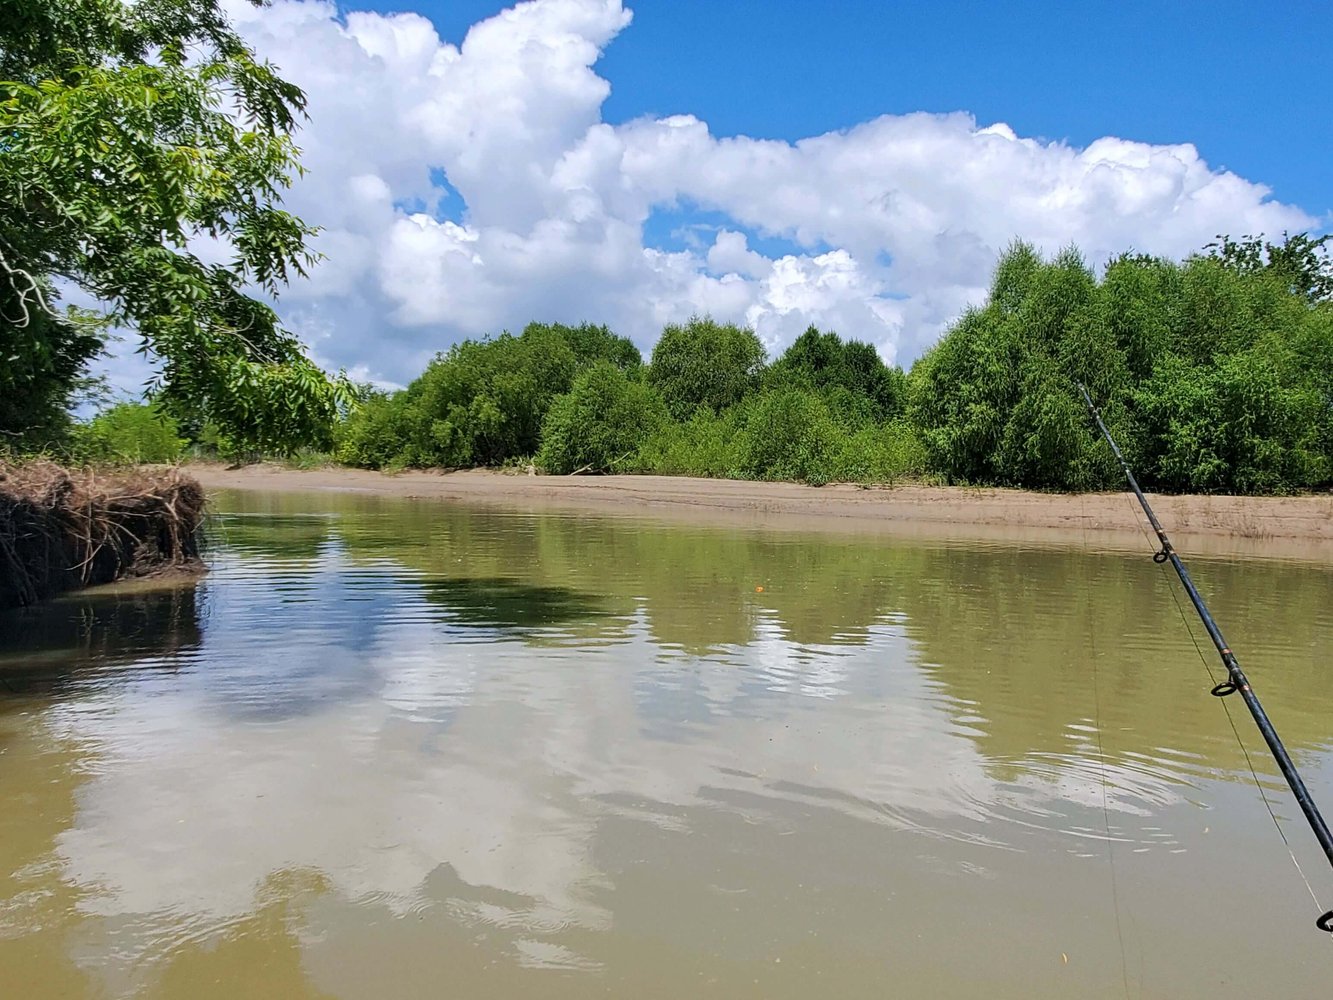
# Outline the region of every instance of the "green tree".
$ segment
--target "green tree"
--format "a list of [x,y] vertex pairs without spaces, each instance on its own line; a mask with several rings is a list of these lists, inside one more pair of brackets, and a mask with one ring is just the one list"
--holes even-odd
[[765,350],[753,331],[730,324],[718,324],[710,319],[694,317],[683,325],[666,326],[652,353],[648,374],[650,383],[658,389],[676,420],[687,420],[698,407],[705,406],[718,413],[733,405],[758,388],[765,361]]
[[1135,394],[1139,419],[1148,436],[1147,472],[1155,483],[1172,491],[1255,493],[1283,493],[1327,481],[1330,472],[1328,456],[1322,446],[1321,398],[1313,388],[1283,377],[1281,365],[1270,350],[1259,348],[1222,357],[1214,365],[1196,366],[1177,356],[1164,357],[1153,376]]
[[1333,259],[1329,246],[1333,233],[1312,239],[1307,232],[1293,235],[1284,232],[1281,244],[1264,241],[1262,234],[1234,239],[1227,235],[1219,235],[1216,242],[1206,245],[1205,250],[1229,268],[1244,274],[1264,274],[1272,277],[1288,290],[1310,302],[1333,302]]
[[820,392],[835,411],[848,422],[868,419],[877,422],[887,421],[900,414],[906,404],[906,377],[900,369],[887,367],[871,345],[856,341],[844,341],[834,332],[823,333],[812,325],[766,370],[765,381],[768,386],[803,386]]
[[909,377],[910,401],[909,416],[921,435],[931,468],[952,481],[976,483],[1003,481],[1004,477],[998,456],[1008,417],[1018,397],[1017,373],[1025,349],[1017,324],[1000,321],[987,310],[971,309],[914,365]]
[[433,362],[408,391],[416,425],[407,453],[410,464],[453,467],[498,464],[511,457],[534,454],[539,446],[541,424],[552,401],[569,388],[578,366],[573,351],[559,334],[546,327],[534,327],[515,337],[507,333],[489,342],[463,342]]
[[1123,355],[1128,377],[1136,383],[1150,376],[1156,360],[1172,345],[1179,322],[1172,314],[1171,304],[1181,301],[1182,269],[1173,262],[1145,255],[1123,254],[1108,263],[1100,290],[1101,314],[1113,341]]
[[655,390],[641,381],[632,379],[610,361],[598,360],[576,378],[570,392],[557,398],[546,415],[542,430],[542,445],[537,457],[538,464],[552,473],[567,474],[582,470],[597,472],[613,471],[634,456],[648,437],[667,423],[669,418],[665,405]]
[[59,401],[94,349],[91,329],[73,333],[69,319],[55,316],[51,281],[68,281],[105,305],[104,321],[135,330],[160,370],[159,399],[168,410],[210,420],[230,436],[262,448],[282,449],[326,437],[340,401],[340,389],[310,362],[268,304],[248,292],[271,296],[313,261],[306,244],[314,230],[281,207],[281,193],[299,169],[292,135],[305,107],[304,95],[252,52],[230,26],[216,0],[0,0],[0,219],[0,345],[9,352],[5,378],[32,395]]
[[604,325],[581,324],[575,328],[561,324],[545,324],[533,323],[525,327],[525,334],[542,328],[562,338],[573,352],[576,363],[581,369],[599,360],[604,360],[628,372],[638,370],[643,364],[642,355],[630,339],[616,334]]
[[1041,488],[1086,489],[1120,482],[1110,454],[1090,431],[1075,385],[1086,383],[1145,486],[1175,490],[1271,493],[1320,486],[1333,476],[1333,310],[1311,292],[1313,281],[1301,280],[1283,260],[1305,261],[1322,244],[1291,239],[1283,247],[1233,245],[1216,254],[1194,256],[1183,263],[1127,254],[1110,261],[1100,284],[1071,250],[1045,263],[1027,246],[1016,244],[1000,259],[988,304],[965,315],[911,372],[911,419],[918,425],[931,468],[954,480]]
[[72,424],[67,411],[87,362],[101,350],[101,340],[81,324],[70,322],[41,307],[37,294],[48,303],[52,297],[49,284],[39,281],[29,286],[26,300],[0,272],[0,450],[42,450],[59,445]]
[[1086,415],[1075,385],[1087,383],[1117,435],[1125,439],[1124,399],[1129,387],[1124,355],[1105,321],[1098,284],[1076,251],[1070,249],[1043,263],[1030,245],[1012,245],[998,263],[987,306],[969,311],[914,368],[911,377],[911,417],[920,430],[932,468],[952,480],[1051,489],[1088,489],[1115,481],[1110,458],[1089,433]]
[[411,385],[390,397],[375,397],[363,405],[340,431],[339,457],[351,464],[373,467],[395,464],[424,467],[490,466],[535,454],[540,446],[542,424],[554,400],[569,391],[578,371],[600,362],[622,371],[638,372],[642,359],[632,342],[602,327],[531,323],[517,337],[507,332],[493,339],[461,342],[435,358]]
[[1286,363],[1290,371],[1294,372],[1293,380],[1299,380],[1313,395],[1315,410],[1313,418],[1320,453],[1333,464],[1333,307],[1325,306],[1310,311],[1293,335],[1285,338],[1287,350]]

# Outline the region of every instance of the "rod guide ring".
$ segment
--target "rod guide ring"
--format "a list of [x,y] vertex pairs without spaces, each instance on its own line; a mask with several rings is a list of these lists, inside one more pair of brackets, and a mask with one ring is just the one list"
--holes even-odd
[[1318,918],[1315,925],[1322,931],[1333,934],[1333,910],[1330,910]]
[[1234,693],[1238,690],[1238,686],[1232,681],[1224,681],[1214,686],[1209,693],[1216,697],[1224,697]]

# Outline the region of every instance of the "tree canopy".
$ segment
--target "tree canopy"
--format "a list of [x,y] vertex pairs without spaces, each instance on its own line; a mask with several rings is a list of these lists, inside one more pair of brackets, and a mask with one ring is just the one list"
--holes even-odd
[[766,382],[773,387],[787,385],[815,390],[825,397],[835,410],[847,416],[855,416],[855,403],[863,404],[863,417],[881,422],[899,415],[906,406],[906,379],[901,369],[888,367],[871,345],[853,340],[844,341],[835,331],[823,332],[811,325],[766,371]]
[[1322,242],[1300,236],[1275,245],[1224,241],[1220,251],[1179,262],[1128,253],[1110,262],[1099,282],[1073,249],[1044,262],[1029,245],[1015,243],[999,261],[988,303],[967,313],[912,369],[911,416],[921,433],[932,467],[951,480],[1054,489],[1085,489],[1119,485],[1119,475],[1107,452],[1090,433],[1075,384],[1087,383],[1145,485],[1174,491],[1272,493],[1323,486],[1333,473],[1333,309],[1318,293]]
[[[224,434],[265,449],[282,450],[327,434],[340,400],[339,389],[311,362],[265,300],[312,264],[311,227],[281,207],[281,194],[299,170],[293,135],[305,108],[304,94],[253,53],[228,23],[217,0],[0,0],[0,222],[0,347],[10,361],[0,368],[0,389],[46,401],[46,411],[61,409],[78,373],[101,344],[96,328],[54,310],[57,288],[76,287],[100,305],[103,324],[131,329],[159,370],[158,399],[167,409],[215,424]],[[12,434],[29,432],[23,414],[0,408],[1,428]]]
[[1305,233],[1292,235],[1284,233],[1282,242],[1277,244],[1265,240],[1262,235],[1234,239],[1227,235],[1219,235],[1216,242],[1208,245],[1205,250],[1233,271],[1249,274],[1262,273],[1275,278],[1291,292],[1301,296],[1310,302],[1333,302],[1333,259],[1329,251],[1333,233],[1314,238]]
[[576,374],[599,361],[618,371],[638,371],[642,358],[632,342],[600,326],[531,323],[517,336],[505,332],[494,339],[462,342],[437,356],[404,391],[367,402],[347,423],[339,453],[350,464],[373,467],[393,464],[452,467],[501,464],[510,459],[533,456],[540,446],[542,425],[554,400],[571,389]]
[[694,317],[683,325],[667,325],[650,357],[649,380],[658,389],[675,419],[686,419],[700,406],[719,412],[739,402],[743,397],[757,388],[765,360],[765,350],[753,331],[733,324],[719,324],[708,318]]

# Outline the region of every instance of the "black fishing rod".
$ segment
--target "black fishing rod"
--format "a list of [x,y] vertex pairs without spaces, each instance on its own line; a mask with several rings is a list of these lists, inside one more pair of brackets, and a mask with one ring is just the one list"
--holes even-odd
[[[1167,536],[1085,387],[1079,383],[1079,389],[1098,428],[1113,452],[1161,544],[1161,550],[1152,556],[1155,563],[1171,563],[1221,657],[1229,679],[1216,685],[1210,693],[1221,698],[1239,692],[1300,806],[1329,863],[1333,867],[1333,836],[1298,771],[1245,675],[1198,592],[1185,566]],[[1333,909],[1318,917],[1316,923],[1320,930],[1333,934]]]

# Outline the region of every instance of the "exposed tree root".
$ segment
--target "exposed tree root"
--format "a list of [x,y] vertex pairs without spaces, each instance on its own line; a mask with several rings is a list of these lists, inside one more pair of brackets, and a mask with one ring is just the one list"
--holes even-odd
[[143,576],[169,568],[199,568],[197,531],[204,515],[205,496],[198,482],[176,470],[69,470],[48,462],[39,461],[17,465],[0,463],[0,608],[28,605],[64,590],[131,576]]

